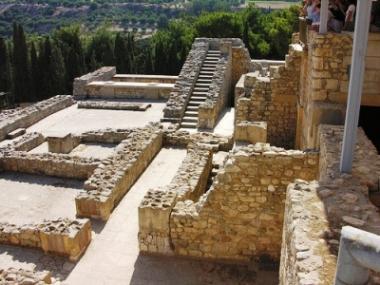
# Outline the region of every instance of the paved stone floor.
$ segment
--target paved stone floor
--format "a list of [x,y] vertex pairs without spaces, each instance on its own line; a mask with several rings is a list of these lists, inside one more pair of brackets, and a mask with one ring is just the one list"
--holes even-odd
[[40,222],[46,219],[54,219],[60,217],[64,217],[75,218],[76,213],[75,204],[75,197],[83,185],[83,181],[25,174],[19,173],[6,172],[0,174],[0,222],[6,222],[20,224]]
[[74,133],[79,134],[86,131],[102,129],[111,127],[114,128],[121,128],[142,127],[151,122],[158,122],[162,116],[162,112],[165,106],[165,102],[139,101],[142,102],[148,102],[152,104],[152,107],[143,112],[119,110],[106,110],[84,109],[78,109],[76,104],[70,107],[53,114],[35,124],[26,130],[40,132],[45,135],[52,133],[60,133],[64,134],[69,133]]

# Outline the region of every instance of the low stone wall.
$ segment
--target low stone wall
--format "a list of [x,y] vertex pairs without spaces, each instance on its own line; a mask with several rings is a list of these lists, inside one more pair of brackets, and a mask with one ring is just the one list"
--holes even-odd
[[4,153],[0,158],[0,170],[5,171],[19,172],[32,174],[54,176],[58,177],[82,179],[86,179],[91,176],[93,172],[97,167],[101,160],[90,158],[71,157],[70,155],[62,154],[45,153],[41,154],[33,154],[23,151],[13,151],[15,152]]
[[40,224],[28,224],[20,226],[4,223],[0,223],[0,243],[18,246],[41,248],[46,253],[51,253],[66,256],[70,258],[70,260],[75,261],[81,256],[91,241],[91,225],[89,219],[78,219],[74,220],[64,219],[57,219],[59,220],[47,221]]
[[167,100],[174,87],[174,84],[168,83],[151,83],[129,82],[103,81],[94,81],[86,85],[85,89],[87,98],[95,98],[118,99],[135,99],[158,100]]
[[25,152],[29,151],[34,148],[43,143],[45,139],[42,134],[34,132],[30,133],[26,133],[24,136],[19,137],[8,144],[2,147],[0,147],[0,154],[5,152],[20,151],[25,151]]
[[178,122],[182,119],[186,107],[195,84],[196,79],[197,79],[203,62],[206,56],[208,48],[208,43],[203,41],[195,40],[184,64],[179,75],[174,87],[174,90],[171,92],[164,111],[164,119],[169,121]]
[[95,71],[82,76],[77,78],[75,78],[73,85],[73,96],[76,98],[81,99],[86,98],[87,94],[86,90],[86,86],[90,83],[94,81],[106,81],[111,80],[116,73],[116,67],[112,67],[108,66],[109,67],[103,67]]
[[129,74],[115,74],[112,79],[113,81],[126,82],[136,82],[155,83],[172,83],[174,84],[178,78],[178,76],[157,75],[149,75]]
[[215,152],[218,151],[228,151],[232,149],[233,145],[233,141],[232,137],[228,137],[204,132],[189,133],[188,131],[178,130],[169,130],[164,133],[164,145],[169,146],[187,148],[192,148],[196,145],[209,149]]
[[189,149],[187,155],[182,163],[175,176],[169,185],[157,189],[149,190],[145,196],[139,207],[139,246],[141,252],[157,253],[169,255],[173,253],[170,238],[170,214],[176,202],[190,199],[196,201],[205,191],[209,176],[212,169],[212,155],[211,151],[200,148]]
[[275,260],[279,260],[280,255],[285,193],[286,187],[296,178],[311,180],[316,178],[318,170],[318,154],[311,152],[289,151],[264,144],[258,144],[242,147],[238,147],[231,152],[224,168],[219,171],[209,191],[200,198],[198,202],[186,201],[177,203],[174,208],[170,217],[171,241],[173,245],[175,254],[196,257],[245,261],[262,256],[268,256]]
[[79,109],[99,109],[120,110],[141,111],[145,111],[152,106],[150,105],[152,104],[142,103],[133,103],[121,101],[106,101],[92,100],[90,101],[79,101],[77,105]]
[[[352,175],[340,174],[339,165],[343,132],[343,126],[321,125],[319,134],[320,146],[320,161],[319,165],[320,173],[319,181],[309,182],[297,181],[289,186],[287,192],[280,272],[280,284],[315,284],[322,285],[333,284],[339,247],[341,227],[348,225],[380,235],[380,214],[378,210],[369,200],[368,188],[377,185],[380,173],[379,156],[375,148],[366,137],[363,131],[359,129],[354,159]],[[378,281],[368,284],[378,284],[380,278],[371,276]]]
[[148,127],[134,130],[128,135],[127,139],[123,140],[116,148],[114,155],[104,160],[85,183],[85,191],[81,192],[76,198],[77,215],[82,216],[98,218],[107,220],[115,206],[128,191],[131,187],[162,147],[163,136],[162,132],[155,126],[148,126]]
[[59,95],[46,100],[45,100],[24,108],[21,108],[14,112],[9,113],[9,115],[2,116],[2,118],[0,121],[0,141],[4,140],[9,133],[19,128],[26,128],[32,125],[46,117],[65,108],[74,104],[74,99],[70,96],[63,95]]
[[221,58],[217,64],[211,84],[210,88],[207,95],[206,101],[199,106],[198,121],[198,128],[202,128],[213,129],[216,125],[220,115],[223,110],[228,102],[228,98],[230,90],[231,82],[231,78],[232,58],[229,54],[228,56]]
[[107,128],[109,129],[99,130],[86,132],[82,134],[81,135],[81,142],[84,143],[101,143],[118,144],[129,137],[129,136],[133,131],[133,129],[115,129]]
[[50,272],[46,271],[40,272],[36,272],[28,270],[11,268],[5,269],[0,269],[0,284],[10,284],[39,285],[52,284],[52,280]]

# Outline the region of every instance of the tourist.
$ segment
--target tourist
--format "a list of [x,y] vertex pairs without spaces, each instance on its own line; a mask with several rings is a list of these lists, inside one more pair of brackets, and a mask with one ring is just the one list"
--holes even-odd
[[343,29],[347,31],[353,31],[355,26],[355,20],[356,4],[356,0],[349,0],[347,1],[348,7],[345,14],[345,22],[344,27]]
[[304,3],[303,9],[302,12],[306,19],[309,19],[310,15],[311,15],[314,8],[313,5],[313,0],[305,0]]
[[341,32],[344,25],[345,19],[345,8],[341,0],[332,0],[334,1],[330,1],[329,8],[329,18],[328,25],[329,29],[335,32]]
[[312,22],[311,27],[311,29],[317,31],[319,30],[320,22],[320,11],[321,5],[319,2],[314,8],[310,18]]

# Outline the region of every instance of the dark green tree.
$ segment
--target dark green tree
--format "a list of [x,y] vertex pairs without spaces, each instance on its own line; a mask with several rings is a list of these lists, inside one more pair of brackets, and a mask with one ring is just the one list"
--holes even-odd
[[129,56],[127,52],[125,39],[124,38],[120,33],[117,33],[115,40],[115,45],[114,49],[116,68],[118,73],[127,73],[128,71],[128,61],[129,63],[128,56]]
[[40,72],[41,72],[39,67],[37,51],[34,42],[31,43],[30,56],[30,60],[31,80],[31,95],[34,101],[40,99],[40,94],[39,96],[41,82],[40,81],[41,76]]
[[3,91],[11,91],[11,77],[10,60],[7,45],[5,39],[0,37],[0,92]]
[[28,50],[27,46],[24,32],[22,26],[14,22],[13,29],[13,84],[15,100],[18,102],[27,102],[31,100],[30,95],[30,82],[28,60]]

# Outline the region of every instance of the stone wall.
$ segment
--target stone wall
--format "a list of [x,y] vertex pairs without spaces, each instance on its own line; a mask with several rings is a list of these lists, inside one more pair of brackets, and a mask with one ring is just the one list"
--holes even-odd
[[100,165],[95,170],[90,178],[86,181],[84,186],[85,190],[80,193],[76,198],[77,215],[82,216],[100,218],[104,220],[108,219],[113,209],[142,173],[162,147],[163,135],[161,130],[155,124],[150,126],[132,131],[116,148],[115,153],[110,157],[102,161]]
[[15,152],[4,153],[0,158],[0,170],[5,171],[19,172],[40,175],[44,175],[68,178],[85,179],[91,176],[93,172],[98,166],[100,160],[92,158],[85,158],[75,157],[65,154],[46,153],[40,154],[33,154],[23,151],[13,151]]
[[208,180],[212,167],[212,154],[210,150],[204,149],[199,147],[189,149],[187,155],[182,163],[175,176],[169,185],[156,189],[149,190],[145,196],[139,207],[139,242],[140,252],[159,253],[169,255],[173,253],[170,237],[170,214],[176,202],[189,199],[196,201],[205,191]]
[[[343,132],[343,126],[321,125],[319,134],[320,146],[319,181],[308,182],[302,181],[297,181],[289,186],[287,192],[285,215],[280,273],[280,284],[313,284],[322,285],[333,284],[340,238],[341,227],[348,225],[380,235],[380,212],[370,201],[368,189],[377,187],[380,174],[379,156],[375,148],[366,137],[363,131],[359,129],[353,165],[353,170],[351,175],[339,173],[339,165]],[[379,281],[378,277],[372,276],[378,282],[368,283],[377,285]]]
[[257,144],[243,147],[237,147],[230,154],[224,168],[219,171],[210,190],[196,202],[190,201],[178,202],[175,206],[170,217],[171,239],[175,253],[179,255],[207,258],[248,261],[252,258],[257,258],[263,255],[269,256],[275,260],[279,260],[280,255],[285,193],[286,186],[296,178],[311,180],[316,178],[318,169],[318,153],[294,151],[287,151],[281,148],[270,147],[266,144]]
[[302,50],[301,46],[296,44],[290,45],[289,55],[286,56],[286,61],[285,65],[275,66],[270,66],[270,71],[268,76],[263,77],[259,71],[246,74],[235,90],[236,110],[235,128],[242,133],[246,132],[246,128],[250,126],[249,122],[254,122],[258,121],[267,123],[267,140],[270,144],[288,148],[294,148],[296,135],[297,111],[297,98],[299,90],[300,66],[301,62]]
[[187,148],[193,148],[197,145],[203,148],[209,149],[214,152],[221,151],[228,151],[232,149],[233,145],[233,141],[232,137],[228,137],[204,132],[189,133],[188,131],[180,130],[175,130],[166,130],[164,134],[164,145],[169,146]]
[[41,248],[46,253],[51,253],[69,257],[71,261],[76,261],[84,252],[91,240],[91,225],[89,219],[78,219],[74,220],[64,219],[57,219],[59,220],[45,221],[40,224],[26,224],[21,226],[5,223],[0,223],[0,243],[18,246]]
[[86,98],[118,99],[135,99],[158,100],[167,100],[175,85],[171,83],[152,83],[130,82],[104,81],[94,81],[87,84],[85,88]]
[[79,109],[97,109],[120,110],[141,111],[145,111],[152,106],[148,103],[134,103],[122,101],[116,101],[94,100],[87,100],[85,101],[79,101],[77,105]]
[[174,84],[178,78],[178,76],[157,75],[149,75],[129,74],[115,74],[112,79],[113,81],[126,82],[136,82],[155,83],[172,83]]
[[77,78],[75,78],[73,85],[73,96],[76,98],[84,98],[87,96],[86,87],[88,84],[94,81],[106,81],[111,80],[116,73],[116,67],[102,67],[102,68]]
[[[345,115],[345,107],[347,99],[352,50],[352,34],[348,33],[343,33],[339,34],[329,33],[324,36],[310,30],[308,34],[308,48],[302,58],[301,82],[300,95],[298,107],[298,127],[297,139],[299,147],[304,148],[312,148],[317,146],[318,125],[322,124],[343,124]],[[380,106],[380,57],[378,52],[380,48],[380,34],[369,34],[368,48],[366,58],[363,92],[361,104],[368,106]]]
[[59,95],[46,100],[45,100],[24,108],[20,108],[13,112],[4,113],[1,117],[0,124],[0,141],[4,140],[10,132],[20,128],[26,128],[32,125],[46,117],[65,108],[74,104],[74,99],[70,96]]
[[204,128],[213,129],[217,122],[221,113],[225,107],[228,102],[229,98],[231,83],[231,79],[232,57],[229,55],[220,59],[216,66],[216,69],[213,76],[211,85],[207,95],[206,101],[199,106],[198,121],[198,128]]
[[19,151],[23,151],[27,152],[41,144],[45,141],[45,139],[42,134],[35,132],[30,132],[32,133],[27,133],[22,136],[18,137],[8,144],[2,147],[0,147],[0,157],[2,153],[8,152]]
[[192,47],[182,68],[174,87],[174,90],[171,92],[164,111],[164,119],[175,122],[179,122],[183,116],[186,106],[194,87],[196,79],[197,79],[203,62],[206,56],[208,48],[208,43],[200,41],[196,39],[192,46]]
[[97,143],[118,144],[128,138],[133,131],[133,129],[116,129],[108,128],[108,129],[92,131],[86,132],[82,134],[81,135],[81,142],[84,143]]

